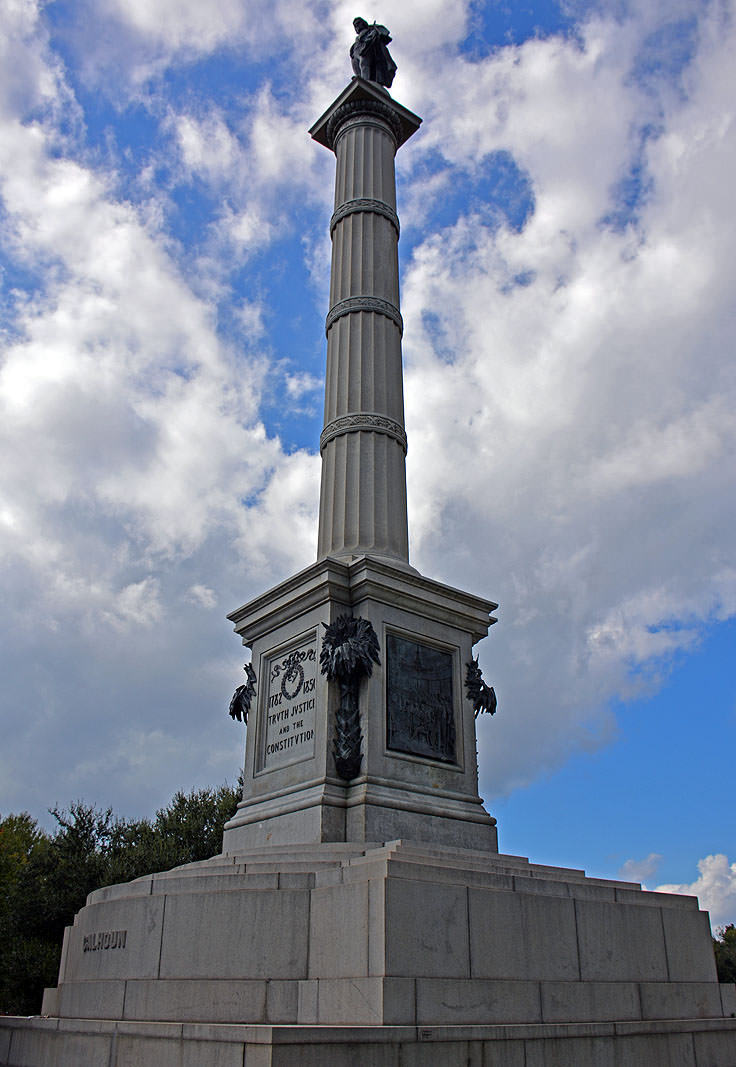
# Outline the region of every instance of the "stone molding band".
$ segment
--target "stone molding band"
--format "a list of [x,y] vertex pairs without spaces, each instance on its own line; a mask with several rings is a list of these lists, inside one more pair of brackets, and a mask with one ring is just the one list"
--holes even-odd
[[405,430],[399,422],[384,415],[370,413],[349,414],[333,420],[324,427],[320,439],[320,454],[329,442],[337,437],[345,434],[364,431],[383,434],[392,438],[398,442],[406,456],[408,445]]
[[343,203],[334,212],[330,221],[330,231],[331,237],[338,223],[348,216],[354,213],[367,212],[378,214],[388,219],[395,229],[398,239],[400,231],[399,219],[397,213],[384,201],[368,198],[356,198]]
[[401,123],[397,113],[388,105],[378,100],[353,100],[345,103],[336,110],[329,120],[325,132],[328,145],[334,151],[342,127],[348,120],[364,116],[378,118],[388,127],[394,138],[397,147],[401,143],[402,137]]
[[403,319],[397,307],[388,301],[381,298],[369,296],[354,296],[343,299],[331,307],[326,318],[325,331],[327,336],[332,325],[340,318],[346,315],[357,312],[371,312],[383,315],[393,321],[399,329],[401,335],[403,335]]

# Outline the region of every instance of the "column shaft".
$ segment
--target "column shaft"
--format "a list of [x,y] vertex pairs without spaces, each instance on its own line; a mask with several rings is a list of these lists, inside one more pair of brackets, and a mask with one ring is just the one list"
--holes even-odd
[[408,561],[404,421],[398,263],[398,219],[396,215],[394,159],[398,141],[392,124],[370,103],[349,105],[343,117],[337,112],[333,146],[337,159],[334,212],[331,227],[333,241],[329,312],[327,318],[327,359],[319,525],[318,558],[375,555]]

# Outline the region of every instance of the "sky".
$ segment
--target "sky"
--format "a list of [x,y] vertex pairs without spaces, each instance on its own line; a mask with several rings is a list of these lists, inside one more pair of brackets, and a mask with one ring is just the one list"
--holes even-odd
[[499,713],[478,719],[481,796],[498,820],[501,851],[699,895],[715,927],[736,920],[736,839],[733,792],[736,729],[735,374],[736,5],[733,0],[654,0],[513,4],[476,0],[412,0],[360,9],[341,0],[5,0],[0,15],[0,570],[1,593],[0,815],[26,810],[50,827],[49,807],[85,800],[125,817],[151,816],[174,792],[234,781],[242,764],[245,729],[226,713],[247,656],[225,615],[315,559],[319,464],[334,158],[306,132],[349,81],[353,16],[387,24],[398,71],[391,94],[425,121],[397,158],[411,562],[425,575],[499,602],[498,623],[477,649],[486,679],[497,687]]

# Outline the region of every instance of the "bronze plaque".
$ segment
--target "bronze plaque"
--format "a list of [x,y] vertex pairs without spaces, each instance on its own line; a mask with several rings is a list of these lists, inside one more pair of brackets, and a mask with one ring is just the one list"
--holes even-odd
[[387,634],[387,745],[389,749],[417,756],[449,762],[456,761],[456,746],[453,689],[453,671],[451,654],[394,634]]

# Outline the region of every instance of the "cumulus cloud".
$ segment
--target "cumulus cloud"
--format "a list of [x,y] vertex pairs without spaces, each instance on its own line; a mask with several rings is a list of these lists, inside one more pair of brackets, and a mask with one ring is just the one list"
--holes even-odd
[[[732,600],[730,532],[735,519],[728,481],[736,444],[733,383],[725,353],[732,349],[733,229],[726,205],[736,172],[733,95],[728,90],[734,25],[710,7],[701,20],[696,48],[685,73],[643,81],[635,75],[645,39],[657,28],[652,10],[620,21],[597,15],[581,26],[578,37],[533,40],[463,66],[452,79],[463,102],[456,120],[435,100],[433,125],[423,144],[446,159],[449,172],[472,169],[476,182],[497,151],[510,152],[528,186],[530,207],[523,225],[459,208],[456,219],[418,243],[406,272],[403,295],[411,523],[415,564],[472,588],[482,585],[501,605],[501,620],[480,655],[508,713],[495,719],[493,747],[481,753],[481,776],[492,792],[507,790],[560,763],[572,747],[592,747],[611,737],[610,699],[634,695],[666,668],[674,652],[689,649]],[[626,224],[615,220],[622,176],[638,166],[640,193],[628,204]],[[421,195],[412,208],[426,211]]]
[[108,619],[116,629],[126,629],[133,626],[144,628],[149,628],[161,620],[163,611],[160,599],[160,585],[156,578],[149,576],[139,582],[127,584],[115,598],[112,612],[103,612],[103,617]]
[[622,880],[641,883],[644,883],[654,876],[662,860],[662,855],[655,853],[650,853],[646,858],[641,860],[629,859],[622,865],[618,873]]
[[709,855],[698,861],[699,877],[691,884],[664,884],[657,887],[657,891],[690,895],[697,895],[701,908],[710,912],[711,928],[715,929],[736,921],[736,863],[729,863],[728,857],[724,854]]
[[[159,82],[169,70],[206,61],[213,55],[225,56],[227,60],[246,61],[242,75],[250,77],[250,66],[272,73],[275,65],[282,66],[292,83],[304,79],[304,95],[345,78],[347,72],[346,45],[352,38],[352,8],[344,16],[332,0],[313,0],[309,3],[284,0],[220,0],[203,5],[195,0],[169,0],[151,5],[137,0],[79,0],[67,22],[65,44],[73,53],[84,81],[109,96],[145,99],[151,85]],[[331,99],[328,87],[325,102]]]
[[[109,716],[124,716],[131,725],[147,719],[149,702],[164,732],[160,751],[183,752],[204,727],[201,684],[181,629],[188,612],[173,620],[169,605],[186,590],[199,609],[212,603],[223,576],[213,561],[230,553],[241,587],[230,592],[234,602],[247,594],[256,575],[267,580],[303,566],[311,547],[306,516],[315,513],[315,457],[286,454],[260,421],[258,404],[267,360],[257,349],[262,311],[254,299],[239,305],[253,345],[238,352],[217,331],[216,306],[191,288],[160,213],[119,196],[117,175],[89,157],[59,126],[75,98],[51,49],[37,10],[30,4],[13,7],[3,25],[2,45],[8,61],[0,101],[0,184],[3,248],[26,285],[8,292],[0,369],[0,445],[2,452],[0,535],[4,561],[4,648],[15,648],[6,677],[6,732],[13,737],[14,757],[38,751],[41,726],[50,760],[67,734],[78,738],[67,768],[78,788],[98,797],[107,786],[96,754]],[[11,756],[3,779],[13,803],[45,809],[46,772],[19,780]],[[55,648],[67,656],[53,666],[32,635],[39,629],[54,632]],[[207,656],[223,661],[211,639],[198,645],[199,673],[206,676]],[[165,698],[152,674],[162,655],[171,675]],[[239,760],[238,745],[222,744],[231,776]],[[290,488],[289,504],[274,523],[272,509],[281,505],[284,485]],[[224,704],[231,681],[225,672],[218,686]],[[235,646],[231,657],[233,677],[241,655]],[[127,759],[121,738],[116,761]]]
[[192,603],[197,604],[208,610],[214,608],[217,602],[216,596],[213,590],[202,584],[195,584],[188,589],[187,597]]
[[305,199],[322,201],[326,187],[323,177],[328,161],[314,151],[305,132],[310,120],[301,99],[277,100],[268,84],[250,97],[244,95],[235,114],[228,118],[217,105],[204,112],[171,112],[164,124],[172,133],[177,147],[182,178],[203,182],[220,201],[210,228],[209,256],[213,270],[241,267],[247,259],[263,251],[294,228],[297,208]]

